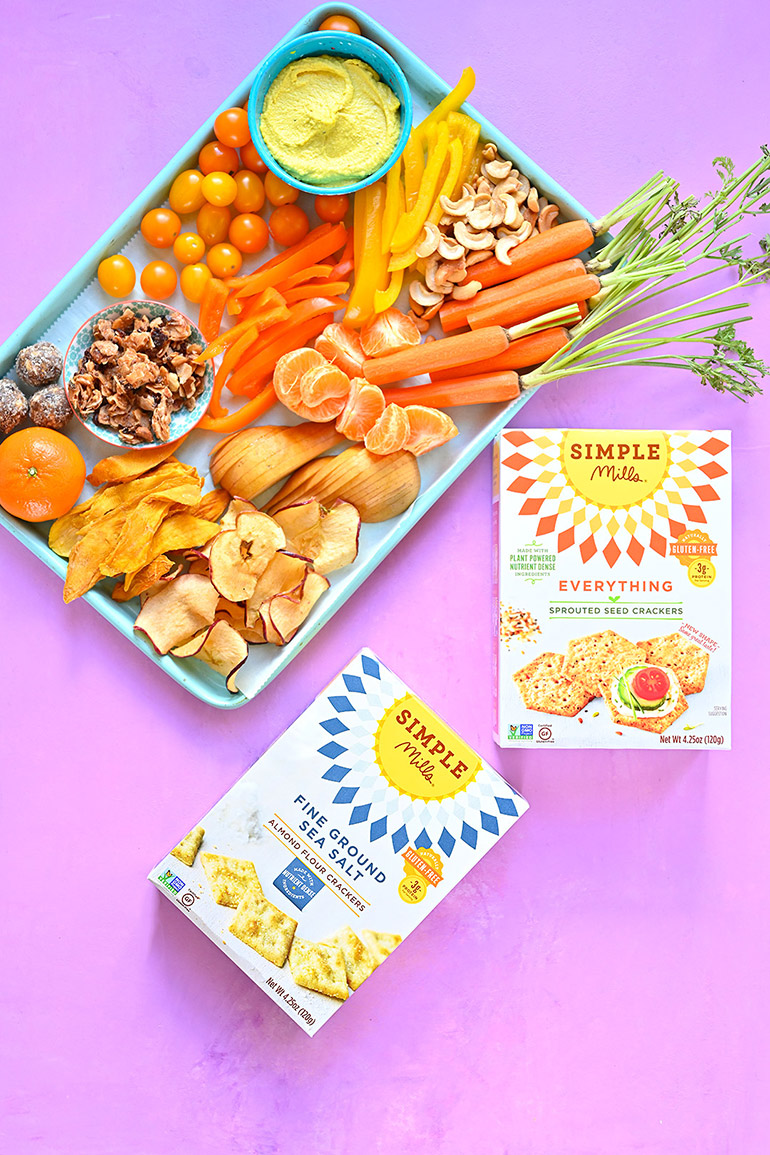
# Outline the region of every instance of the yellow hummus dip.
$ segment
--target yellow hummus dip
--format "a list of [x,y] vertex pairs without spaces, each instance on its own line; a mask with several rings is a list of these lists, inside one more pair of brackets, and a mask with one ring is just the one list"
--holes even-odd
[[396,96],[371,67],[359,60],[325,56],[306,57],[293,62],[281,71],[269,88],[264,101],[260,124],[261,133],[270,152],[287,172],[312,185],[332,185],[358,180],[372,173],[386,161],[396,145],[400,131],[400,105]]

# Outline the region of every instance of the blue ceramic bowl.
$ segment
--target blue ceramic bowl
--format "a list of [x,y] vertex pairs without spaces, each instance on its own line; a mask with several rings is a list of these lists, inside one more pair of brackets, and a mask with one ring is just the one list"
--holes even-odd
[[[391,55],[366,37],[343,32],[311,32],[279,46],[267,56],[258,71],[251,89],[248,105],[248,118],[252,139],[263,161],[273,173],[288,184],[310,194],[349,195],[373,183],[383,176],[399,157],[406,145],[412,125],[412,100],[406,77]],[[281,71],[294,60],[317,55],[326,55],[360,59],[373,68],[383,82],[393,90],[401,105],[401,130],[396,146],[386,162],[369,175],[353,183],[314,185],[304,182],[285,170],[271,154],[260,132],[260,121],[264,99],[270,86]]]
[[[78,371],[80,361],[85,351],[92,343],[94,326],[101,319],[112,320],[122,315],[125,309],[153,318],[175,316],[187,322],[191,327],[190,339],[204,347],[207,343],[193,322],[178,310],[166,304],[149,300],[127,300],[113,304],[91,316],[75,333],[65,355],[63,370],[63,384],[75,416],[88,431],[104,442],[125,449],[157,448],[160,442],[154,440],[144,444],[128,446],[113,429],[95,423],[91,417],[81,415],[72,402],[70,384],[73,377]],[[207,410],[213,389],[214,377],[212,365],[209,360],[204,377],[204,386],[191,410],[183,407],[171,415],[169,424],[170,432],[169,441],[174,441],[190,432],[204,416]]]

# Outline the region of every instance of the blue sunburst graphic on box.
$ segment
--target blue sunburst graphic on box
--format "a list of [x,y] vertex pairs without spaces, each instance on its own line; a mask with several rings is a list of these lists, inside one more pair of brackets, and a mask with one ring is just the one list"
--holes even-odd
[[321,776],[327,781],[340,784],[332,802],[348,811],[347,820],[351,826],[359,826],[372,843],[389,837],[396,854],[410,843],[418,848],[436,847],[450,858],[459,841],[474,849],[485,849],[490,838],[495,839],[526,810],[526,803],[514,792],[502,796],[500,779],[482,763],[482,769],[461,793],[439,800],[414,799],[399,792],[382,775],[374,755],[375,734],[382,715],[407,689],[375,656],[365,652],[359,656],[357,670],[353,665],[334,682],[328,694],[329,715],[320,722],[325,737],[317,752],[330,763]]

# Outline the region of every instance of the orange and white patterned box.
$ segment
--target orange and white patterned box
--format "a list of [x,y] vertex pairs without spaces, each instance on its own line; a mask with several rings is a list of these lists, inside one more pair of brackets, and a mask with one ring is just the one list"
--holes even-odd
[[730,434],[726,431],[537,430],[506,429],[496,442],[495,481],[497,602],[496,739],[500,746],[631,748],[730,748],[731,519],[730,498]]

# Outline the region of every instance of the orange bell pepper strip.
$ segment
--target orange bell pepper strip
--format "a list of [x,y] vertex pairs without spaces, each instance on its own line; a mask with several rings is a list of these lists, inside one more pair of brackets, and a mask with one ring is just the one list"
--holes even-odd
[[[280,264],[288,257],[292,256],[320,237],[330,233],[333,226],[329,223],[323,223],[312,230],[300,241],[263,263],[255,272],[259,272],[273,268]],[[254,273],[226,279],[227,287],[232,289],[241,287],[249,281]]]
[[348,277],[350,273],[354,271],[354,230],[349,228],[345,247],[337,264],[330,269],[329,277],[334,279]]
[[261,341],[248,359],[236,369],[227,382],[227,388],[236,395],[252,395],[256,387],[271,376],[277,361],[284,353],[300,347],[312,337],[318,335],[327,324],[331,323],[334,311],[342,307],[344,303],[333,298],[321,299],[300,302],[292,308],[297,311],[292,320],[268,331],[269,341],[265,343]]
[[324,293],[331,295],[346,293],[350,286],[349,281],[331,281],[325,280],[315,282],[311,284],[301,285],[286,290],[285,295],[287,305]]
[[449,149],[449,130],[445,120],[439,124],[435,148],[431,152],[420,183],[419,193],[414,206],[401,217],[396,226],[392,240],[391,247],[394,252],[401,253],[410,249],[418,240],[425,222],[437,197],[444,165]]
[[383,217],[385,202],[385,182],[379,181],[357,193],[354,209],[354,243],[356,247],[356,262],[355,279],[343,322],[350,327],[361,327],[374,315],[374,295],[377,290],[384,289],[388,285],[387,266],[387,256],[383,255],[381,242]]
[[229,294],[229,290],[223,281],[212,277],[207,282],[201,300],[198,325],[199,330],[208,343],[212,342],[219,334],[225,306]]
[[475,73],[471,67],[466,67],[463,71],[457,84],[413,131],[422,143],[426,138],[426,132],[431,127],[446,119],[449,113],[458,111],[475,87]]
[[277,288],[280,292],[306,282],[315,278],[319,278],[330,277],[333,271],[333,266],[328,264],[317,264],[301,270],[290,276],[284,281],[279,283]]
[[284,254],[280,263],[268,268],[264,266],[248,277],[242,284],[233,286],[236,290],[236,297],[240,299],[260,292],[269,286],[274,286],[285,280],[296,272],[306,269],[343,248],[347,238],[347,231],[343,223],[339,223],[325,233],[288,256]]
[[265,328],[276,321],[288,319],[289,314],[284,297],[271,288],[253,299],[258,303],[255,309],[250,309],[249,315],[213,340],[196,359],[199,362],[204,362],[218,355],[238,340],[243,332],[256,324],[261,328]]
[[197,428],[225,434],[239,431],[263,415],[276,401],[275,391],[272,382],[232,414],[223,409],[220,416],[205,415],[198,424]]

